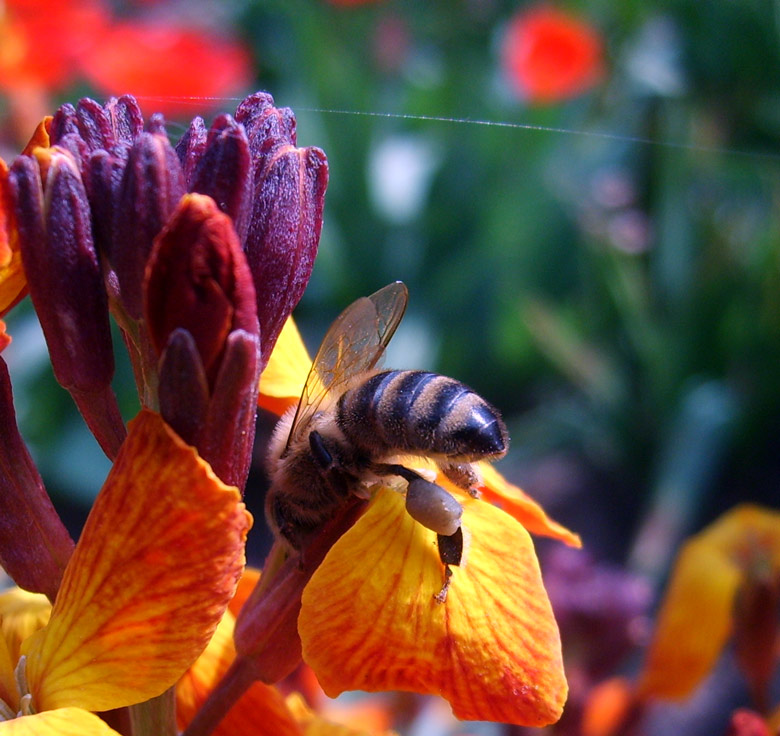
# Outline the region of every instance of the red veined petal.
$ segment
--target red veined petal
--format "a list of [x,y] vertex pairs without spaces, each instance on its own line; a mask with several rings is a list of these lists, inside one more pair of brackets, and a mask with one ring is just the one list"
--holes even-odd
[[509,482],[489,464],[480,462],[480,469],[483,475],[484,484],[482,488],[483,498],[501,508],[522,524],[525,529],[532,533],[557,539],[572,547],[580,548],[582,544],[580,537],[550,518],[539,504],[518,487]]
[[452,585],[443,605],[433,600],[443,584],[443,568],[436,548],[436,535],[411,519],[405,510],[402,496],[385,488],[376,496],[365,515],[335,544],[304,590],[299,626],[305,661],[314,669],[326,693],[333,696],[347,689],[398,690],[440,694],[448,700],[458,718],[541,726],[559,719],[567,693],[557,628],[528,533],[512,517],[480,500],[465,499],[462,524],[469,541],[462,565],[453,569]]
[[244,541],[252,520],[240,499],[238,489],[223,484],[189,446],[185,445],[156,414],[145,410],[130,424],[129,434],[94,505],[66,571],[48,625],[25,642],[21,651],[27,655],[27,678],[36,711],[74,705],[98,712],[154,698],[173,684],[204,649],[233,594],[244,563]]

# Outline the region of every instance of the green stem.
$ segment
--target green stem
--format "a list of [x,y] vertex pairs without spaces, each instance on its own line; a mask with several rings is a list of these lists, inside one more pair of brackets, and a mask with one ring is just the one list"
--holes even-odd
[[175,705],[175,688],[170,688],[161,695],[129,708],[132,736],[177,736]]

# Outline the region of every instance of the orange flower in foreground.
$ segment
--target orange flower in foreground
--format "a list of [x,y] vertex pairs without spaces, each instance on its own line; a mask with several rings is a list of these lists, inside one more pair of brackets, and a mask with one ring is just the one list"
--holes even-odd
[[154,98],[154,109],[167,114],[188,113],[193,100],[174,98],[196,98],[198,106],[203,107],[204,99],[234,94],[248,88],[253,75],[251,58],[248,50],[234,40],[222,39],[184,28],[152,23],[123,23],[114,25],[97,40],[84,64],[83,73],[103,94],[118,94],[129,88],[142,103],[145,98]]
[[685,544],[678,557],[658,618],[658,625],[638,686],[640,698],[681,698],[689,695],[714,666],[727,640],[734,634],[737,659],[751,682],[755,697],[762,698],[776,660],[777,638],[777,608],[780,595],[780,513],[749,505],[741,505],[732,510]]
[[603,75],[603,46],[601,37],[593,27],[564,11],[545,5],[540,5],[521,11],[510,20],[503,42],[502,65],[507,79],[518,94],[532,104],[550,104],[577,96],[597,83]]
[[[460,719],[487,720],[540,726],[558,720],[567,694],[557,626],[542,581],[532,542],[526,527],[579,547],[578,537],[549,519],[539,506],[486,465],[483,496],[504,508],[470,497],[440,476],[436,481],[457,497],[463,508],[462,524],[466,541],[463,564],[454,568],[451,586],[443,604],[433,600],[442,583],[442,565],[437,552],[437,535],[412,519],[405,509],[403,496],[390,486],[377,488],[366,512],[333,546],[305,588],[298,625],[305,661],[313,668],[325,692],[332,697],[345,690],[402,690],[443,695]],[[291,320],[281,334],[260,384],[261,404],[277,410],[297,402],[311,364]],[[422,457],[406,463],[419,470],[432,467],[429,461]]]
[[[66,571],[48,623],[33,633],[11,636],[12,627],[6,625],[10,612],[5,602],[0,608],[3,624],[0,639],[0,695],[12,719],[0,722],[0,734],[115,734],[108,726],[90,713],[126,706],[153,698],[172,686],[206,646],[232,595],[243,564],[244,540],[251,522],[237,490],[220,482],[196,453],[167,428],[159,416],[145,410],[131,423],[129,435],[97,499]],[[24,678],[14,678],[14,666]]]

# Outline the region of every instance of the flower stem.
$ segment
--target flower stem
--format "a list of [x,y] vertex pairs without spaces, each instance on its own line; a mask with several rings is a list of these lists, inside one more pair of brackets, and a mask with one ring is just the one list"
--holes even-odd
[[176,736],[177,732],[175,712],[175,690],[170,688],[159,696],[133,706],[129,708],[132,736]]
[[232,707],[255,680],[255,674],[253,670],[253,664],[248,658],[238,657],[232,664],[224,676],[185,730],[181,736],[208,736]]

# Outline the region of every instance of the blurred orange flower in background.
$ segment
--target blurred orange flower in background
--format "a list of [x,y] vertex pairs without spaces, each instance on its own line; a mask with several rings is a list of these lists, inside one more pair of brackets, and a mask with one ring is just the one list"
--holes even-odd
[[244,92],[253,76],[251,55],[245,46],[232,38],[183,25],[163,15],[148,19],[142,12],[120,23],[112,16],[110,7],[100,0],[10,0],[0,5],[0,93],[8,96],[13,124],[19,139],[41,119],[50,106],[49,96],[84,78],[100,93],[110,95],[133,89],[137,96],[155,96],[155,110],[174,115],[182,110],[181,100],[172,99],[198,95],[200,108],[204,106],[202,98]]
[[504,73],[513,89],[530,104],[551,104],[577,96],[597,84],[604,75],[602,38],[597,30],[584,21],[566,12],[547,5],[537,5],[519,12],[510,21],[503,40],[501,61]]

